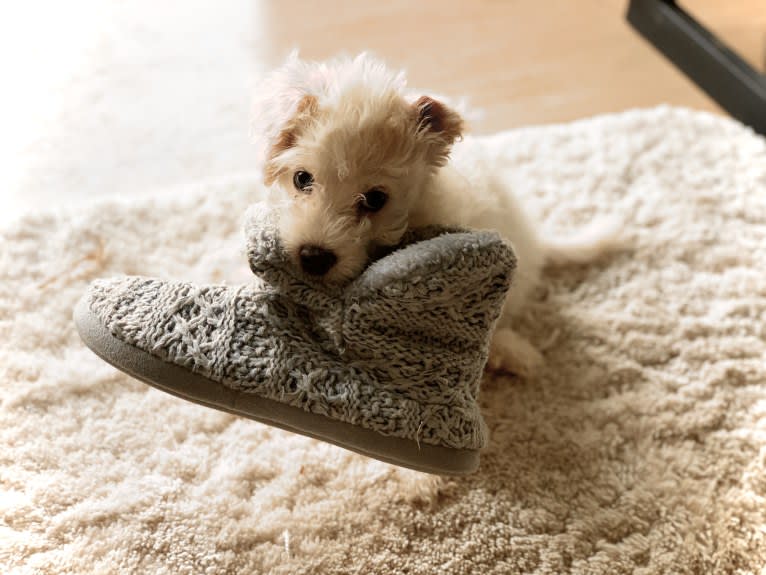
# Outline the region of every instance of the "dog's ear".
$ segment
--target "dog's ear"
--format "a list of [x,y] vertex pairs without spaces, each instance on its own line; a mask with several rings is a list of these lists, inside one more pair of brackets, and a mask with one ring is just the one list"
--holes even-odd
[[285,123],[281,129],[268,145],[263,173],[264,173],[264,184],[271,185],[284,172],[284,168],[275,161],[281,154],[294,146],[301,134],[316,116],[318,111],[318,102],[315,96],[307,94],[300,98],[293,113]]
[[288,57],[284,64],[259,80],[254,95],[250,126],[251,135],[257,145],[257,159],[259,167],[263,169],[266,185],[271,184],[280,173],[274,160],[281,154],[295,144],[300,134],[304,130],[312,115],[316,113],[318,105],[316,96],[311,95],[320,93],[325,80],[317,71],[317,66],[300,59],[297,52],[293,52]]
[[451,147],[455,140],[462,136],[463,126],[463,120],[461,116],[446,105],[428,96],[422,96],[415,101],[413,105],[417,123],[417,129],[418,133],[425,136],[425,140],[429,146],[429,162],[437,166],[444,165],[448,158]]

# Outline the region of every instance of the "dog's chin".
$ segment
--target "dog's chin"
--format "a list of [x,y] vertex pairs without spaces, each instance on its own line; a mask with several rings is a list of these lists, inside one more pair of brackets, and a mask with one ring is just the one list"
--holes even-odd
[[343,258],[326,274],[320,278],[328,284],[337,285],[344,285],[351,282],[358,277],[374,262],[390,254],[397,249],[397,245],[378,244],[374,244],[368,247],[368,252],[366,256],[358,256],[351,258]]
[[345,257],[341,256],[336,264],[324,277],[325,281],[334,285],[341,285],[349,283],[361,275],[369,264],[370,260],[368,256],[364,255],[358,255],[353,257],[349,256]]

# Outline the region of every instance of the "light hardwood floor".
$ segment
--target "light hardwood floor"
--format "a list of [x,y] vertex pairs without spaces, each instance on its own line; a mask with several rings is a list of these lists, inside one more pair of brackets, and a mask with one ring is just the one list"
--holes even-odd
[[[341,49],[351,52],[368,49],[409,70],[417,85],[433,87],[448,93],[469,95],[472,102],[488,112],[476,129],[490,131],[529,124],[565,121],[595,114],[666,103],[720,112],[716,105],[631,29],[624,18],[628,2],[621,0],[512,0],[415,2],[398,0],[377,3],[334,1],[326,2],[280,2],[269,5],[267,20],[274,23],[268,41],[274,61],[290,47],[299,45],[305,57],[326,58]],[[689,0],[682,5],[716,31],[725,40],[762,68],[766,57],[766,0]]]
[[[0,63],[7,81],[0,115],[0,219],[37,206],[82,203],[97,195],[116,194],[131,196],[152,190],[251,169],[252,153],[248,133],[249,93],[261,73],[280,62],[290,49],[299,46],[304,57],[317,58],[368,50],[409,71],[411,85],[466,98],[485,113],[472,127],[483,133],[534,124],[566,121],[587,116],[664,103],[720,112],[717,107],[625,23],[626,0],[226,0],[109,1],[101,0],[15,2],[0,21]],[[687,0],[684,4],[762,70],[766,49],[766,0]]]

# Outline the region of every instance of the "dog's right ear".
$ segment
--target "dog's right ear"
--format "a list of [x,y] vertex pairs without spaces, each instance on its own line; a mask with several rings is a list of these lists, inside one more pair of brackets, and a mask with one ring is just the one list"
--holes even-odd
[[298,102],[293,113],[285,123],[281,129],[268,145],[266,152],[266,159],[263,167],[264,181],[265,185],[272,185],[284,172],[286,168],[278,162],[279,156],[294,146],[302,133],[316,116],[318,109],[318,102],[315,96],[306,94]]
[[317,76],[312,65],[299,59],[297,53],[293,52],[288,58],[284,65],[272,72],[258,84],[253,104],[250,133],[257,145],[259,167],[262,168],[266,185],[271,185],[284,170],[277,160],[286,151],[295,145],[301,134],[316,115],[318,108],[318,102],[311,81]]

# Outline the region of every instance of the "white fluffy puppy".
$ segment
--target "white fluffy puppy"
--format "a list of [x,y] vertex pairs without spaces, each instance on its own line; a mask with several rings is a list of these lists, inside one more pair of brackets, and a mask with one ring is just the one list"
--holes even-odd
[[325,62],[306,62],[293,55],[258,85],[255,102],[253,132],[259,145],[265,184],[273,189],[272,197],[281,213],[280,233],[287,249],[304,270],[329,282],[344,282],[361,273],[375,247],[396,244],[408,228],[434,224],[496,229],[513,244],[519,263],[512,289],[491,343],[489,368],[526,375],[541,361],[538,351],[512,329],[512,318],[539,279],[544,264],[552,262],[586,262],[603,254],[613,246],[613,231],[589,232],[570,242],[551,242],[537,236],[537,225],[525,215],[510,191],[485,163],[481,139],[463,138],[463,119],[443,102],[425,95],[408,93],[403,73],[390,72],[382,62],[363,54],[355,58],[343,58]]

